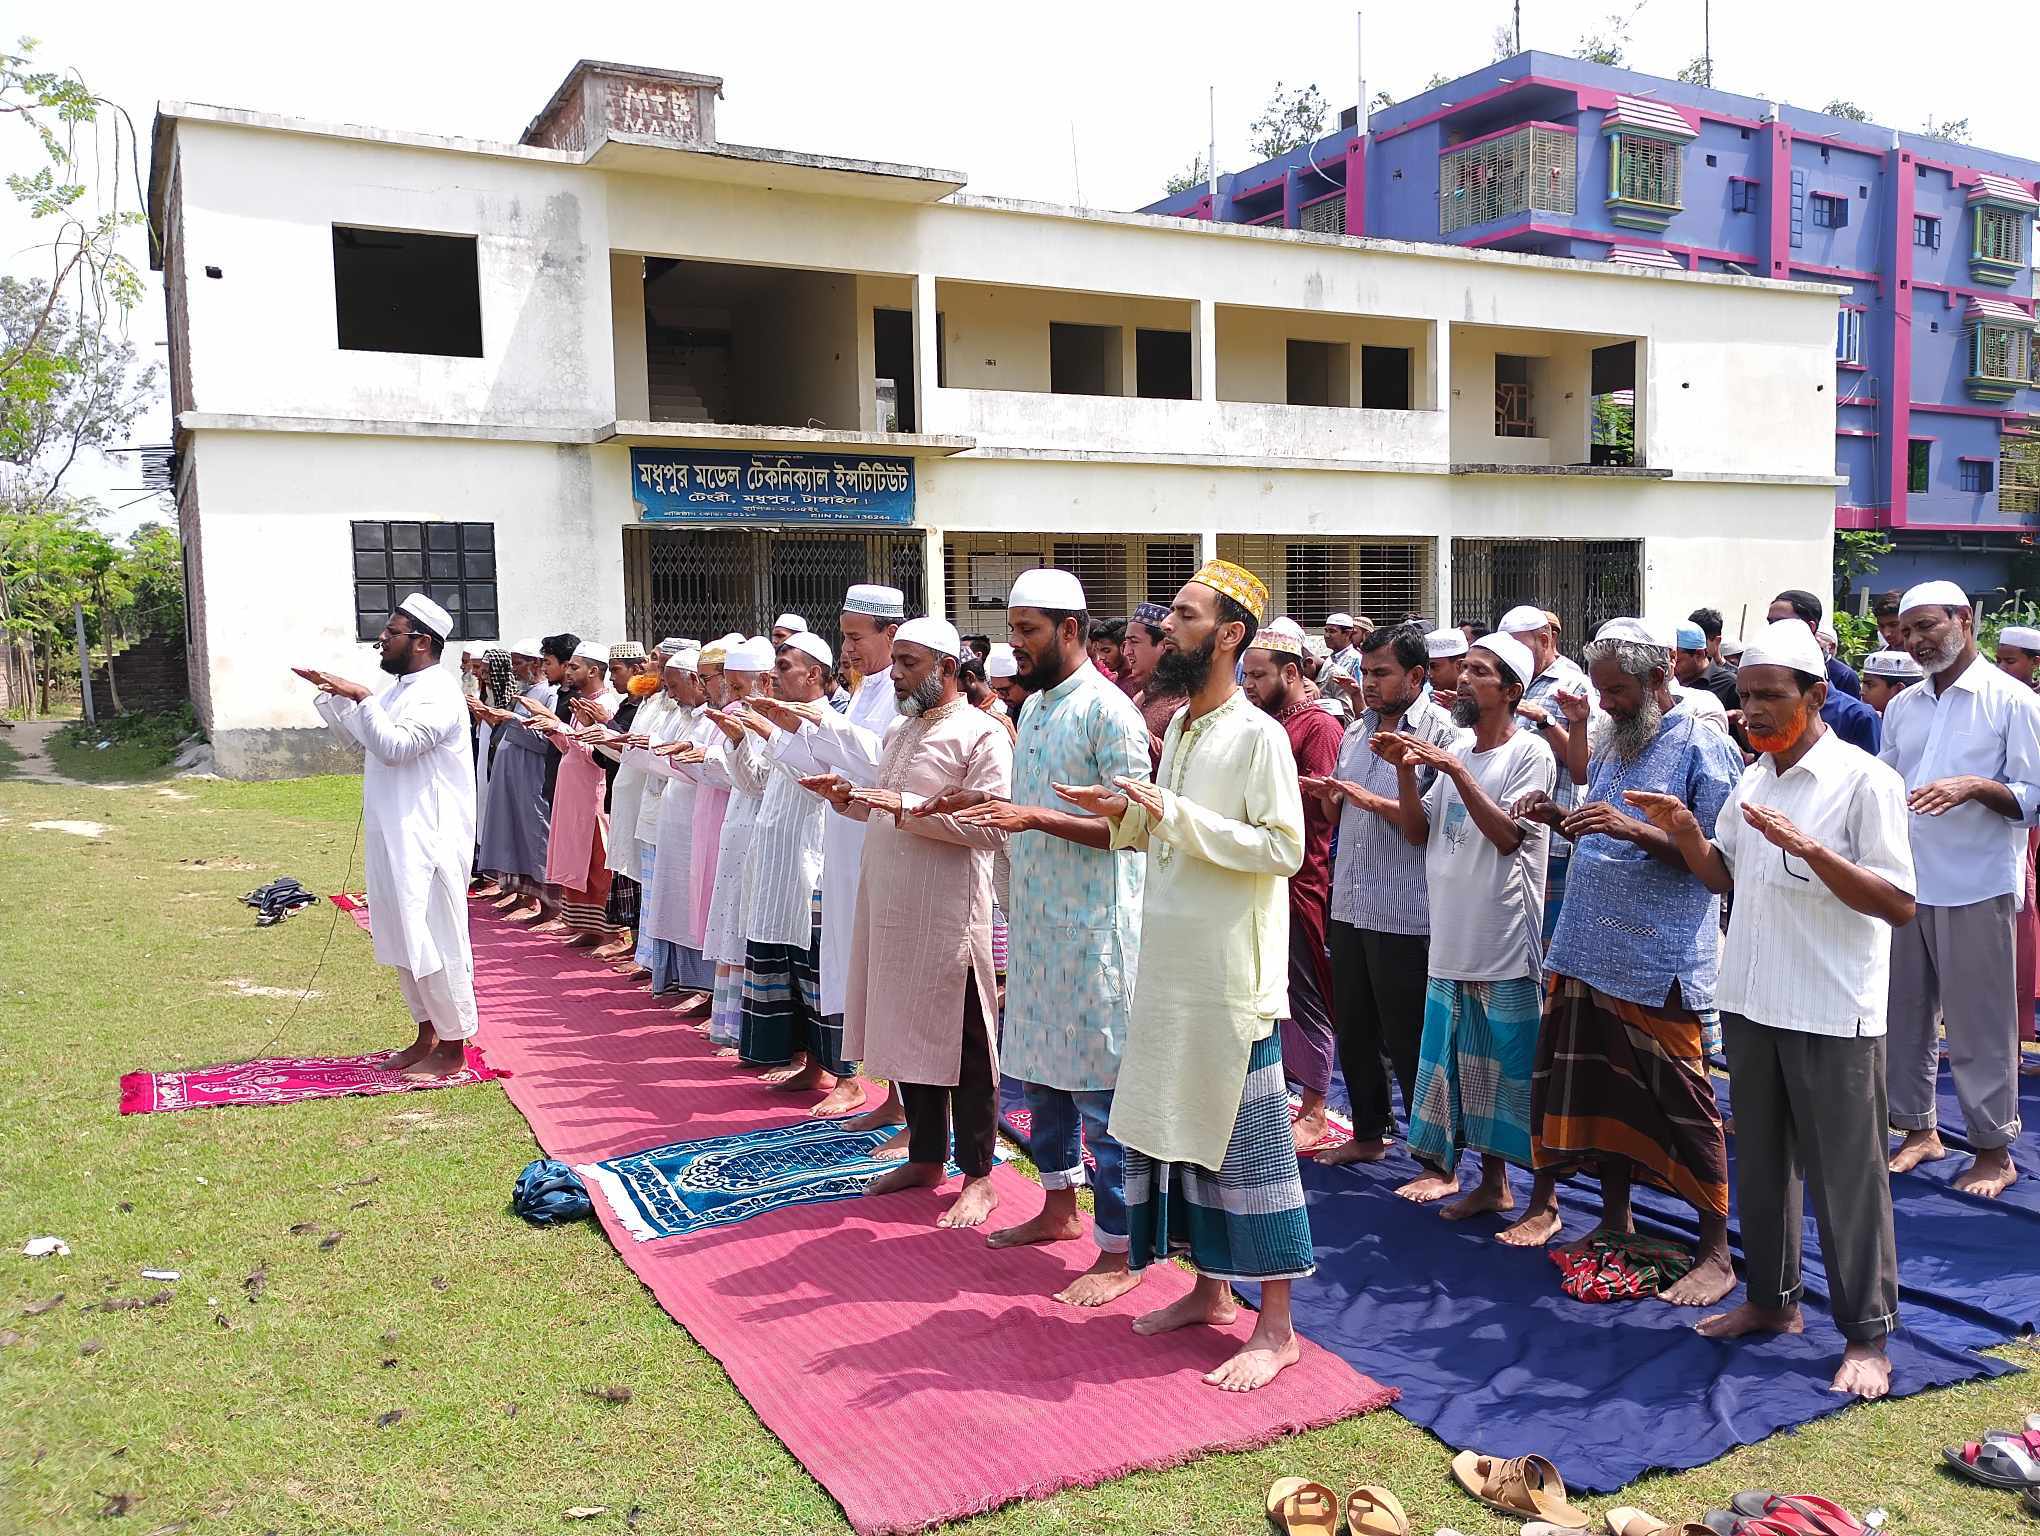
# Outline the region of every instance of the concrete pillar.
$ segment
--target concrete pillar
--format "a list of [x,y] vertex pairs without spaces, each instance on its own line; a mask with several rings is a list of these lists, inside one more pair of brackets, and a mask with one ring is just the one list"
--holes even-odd
[[916,274],[913,302],[917,428],[921,433],[935,433],[947,430],[941,403],[937,398],[938,360],[936,281],[931,273]]
[[947,618],[948,610],[945,578],[944,533],[940,528],[930,527],[923,529],[924,590],[927,614]]
[[650,420],[647,341],[647,325],[642,256],[612,252],[609,258],[614,366],[614,419],[629,421]]
[[1198,532],[1198,559],[1200,565],[1218,559],[1218,531],[1206,529]]
[[1217,400],[1217,347],[1214,303],[1208,299],[1196,301],[1195,309],[1195,338],[1193,352],[1193,394],[1196,399],[1209,402]]

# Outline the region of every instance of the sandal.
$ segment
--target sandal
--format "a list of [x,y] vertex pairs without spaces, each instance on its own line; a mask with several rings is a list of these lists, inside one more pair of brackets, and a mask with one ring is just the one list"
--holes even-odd
[[1730,1507],[1738,1516],[1767,1521],[1792,1536],[1867,1536],[1866,1530],[1848,1510],[1830,1500],[1812,1495],[1782,1495],[1768,1491],[1744,1491],[1730,1500]]
[[1337,1505],[1330,1489],[1313,1480],[1297,1477],[1284,1477],[1272,1483],[1267,1491],[1266,1506],[1269,1520],[1279,1530],[1290,1536],[1336,1536],[1338,1525]]
[[2017,1434],[2006,1432],[1989,1432],[1983,1441],[1943,1448],[1943,1459],[1956,1471],[1967,1478],[1990,1487],[2017,1491],[2040,1486],[2040,1435],[2030,1430]]
[[1347,1494],[1345,1506],[1346,1520],[1351,1536],[1411,1536],[1412,1528],[1405,1510],[1391,1491],[1379,1485],[1363,1485]]
[[1715,1536],[1710,1527],[1699,1522],[1684,1522],[1675,1526],[1661,1521],[1641,1509],[1625,1506],[1608,1510],[1604,1516],[1609,1532],[1614,1536]]
[[1565,1486],[1552,1461],[1537,1455],[1505,1459],[1491,1458],[1470,1450],[1459,1453],[1450,1464],[1453,1477],[1467,1493],[1488,1508],[1511,1515],[1540,1519],[1566,1531],[1585,1530],[1591,1517],[1567,1502]]

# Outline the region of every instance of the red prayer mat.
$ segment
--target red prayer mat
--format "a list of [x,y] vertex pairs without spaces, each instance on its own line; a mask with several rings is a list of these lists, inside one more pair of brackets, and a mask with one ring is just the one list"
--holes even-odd
[[349,914],[362,932],[370,932],[370,916],[366,894],[341,893],[333,895],[330,899],[334,905]]
[[211,1107],[282,1104],[321,1098],[382,1094],[459,1086],[509,1075],[486,1064],[479,1050],[469,1045],[463,1069],[443,1078],[413,1078],[382,1068],[393,1052],[343,1057],[274,1058],[177,1071],[128,1073],[120,1081],[120,1114],[126,1115]]
[[[1049,1297],[1089,1265],[1095,1251],[1087,1240],[993,1254],[979,1231],[943,1230],[933,1224],[956,1190],[946,1188],[791,1207],[683,1238],[636,1241],[601,1199],[595,1212],[628,1264],[668,1313],[719,1360],[762,1421],[839,1503],[858,1532],[912,1532],[1020,1500],[1259,1444],[1388,1405],[1396,1394],[1305,1340],[1300,1363],[1257,1393],[1225,1394],[1200,1382],[1251,1330],[1248,1310],[1227,1330],[1192,1328],[1149,1339],[1131,1332],[1131,1317],[1181,1296],[1191,1280],[1177,1265],[1154,1266],[1136,1292],[1094,1312],[1061,1307]],[[513,1070],[505,1089],[548,1155],[577,1165],[689,1139],[802,1121],[815,1095],[771,1090],[711,1048],[686,1020],[587,956],[478,910],[472,922],[480,1018],[491,1060]],[[1001,1200],[993,1225],[1019,1222],[1042,1208],[1041,1188],[1003,1165],[991,1175]]]

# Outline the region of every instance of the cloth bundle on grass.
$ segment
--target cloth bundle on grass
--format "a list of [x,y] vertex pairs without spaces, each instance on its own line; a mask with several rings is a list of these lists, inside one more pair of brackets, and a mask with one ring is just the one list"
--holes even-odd
[[528,1163],[516,1180],[511,1201],[512,1211],[530,1223],[542,1226],[583,1219],[592,1215],[592,1204],[582,1180],[568,1165],[552,1159],[540,1158]]

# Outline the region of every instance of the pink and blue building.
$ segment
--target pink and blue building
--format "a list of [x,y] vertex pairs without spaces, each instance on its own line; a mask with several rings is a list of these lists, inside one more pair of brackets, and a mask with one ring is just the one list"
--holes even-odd
[[1613,263],[1833,282],[1846,288],[1836,334],[1837,527],[1886,531],[1898,549],[1867,582],[1882,590],[1927,574],[1955,578],[1980,595],[2031,587],[2040,511],[2040,336],[2035,336],[2034,225],[2040,210],[2040,162],[1552,54],[1525,52],[1371,115],[1363,133],[1349,111],[1337,132],[1259,165],[1158,201],[1143,211],[1326,233],[1457,244]]

